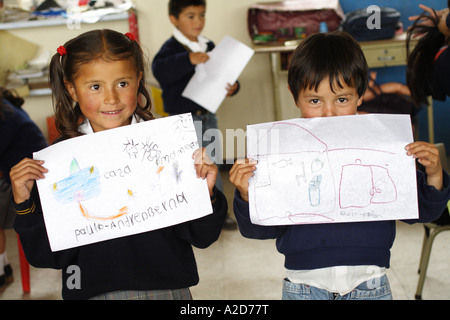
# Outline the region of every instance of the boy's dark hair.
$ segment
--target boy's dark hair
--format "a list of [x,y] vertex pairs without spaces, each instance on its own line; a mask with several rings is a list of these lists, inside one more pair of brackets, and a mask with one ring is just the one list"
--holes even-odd
[[97,59],[102,59],[105,61],[112,61],[129,60],[133,62],[137,73],[142,72],[142,78],[139,84],[138,93],[145,97],[146,101],[144,107],[139,104],[136,108],[135,114],[144,120],[149,120],[153,119],[151,112],[151,102],[150,95],[146,87],[146,81],[144,56],[141,48],[138,42],[131,40],[128,36],[113,30],[103,29],[105,30],[95,30],[87,32],[67,42],[64,46],[68,54],[61,56],[58,52],[52,57],[49,70],[50,84],[52,91],[55,114],[55,124],[58,131],[65,137],[73,138],[82,134],[77,130],[81,120],[86,120],[78,104],[74,107],[72,99],[65,85],[64,81],[68,81],[74,84],[74,79],[82,65],[93,61]]
[[329,78],[330,87],[333,91],[334,84],[343,87],[342,80],[349,86],[356,89],[359,97],[362,97],[368,86],[368,66],[364,55],[357,41],[347,33],[343,32],[334,32],[332,33],[321,33],[312,35],[302,41],[293,53],[289,68],[288,79],[288,83],[296,104],[300,92],[306,89],[313,89],[317,91],[320,84],[324,79]]
[[206,0],[170,0],[169,3],[169,15],[178,18],[180,13],[182,12],[182,10],[190,6],[205,6],[206,8]]

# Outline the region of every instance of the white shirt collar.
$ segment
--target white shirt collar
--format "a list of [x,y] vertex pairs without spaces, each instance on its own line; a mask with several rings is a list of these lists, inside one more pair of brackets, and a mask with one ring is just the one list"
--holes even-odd
[[[94,133],[91,125],[88,119],[84,119],[86,120],[81,124],[80,124],[78,129],[80,133],[84,134],[85,135]],[[144,121],[137,116],[137,115],[133,115],[131,124],[135,124]]]
[[202,36],[198,36],[197,40],[199,41],[197,42],[189,40],[185,35],[183,35],[176,27],[173,32],[173,35],[176,40],[182,44],[186,46],[193,52],[206,52],[207,50],[207,44],[209,41],[208,39]]

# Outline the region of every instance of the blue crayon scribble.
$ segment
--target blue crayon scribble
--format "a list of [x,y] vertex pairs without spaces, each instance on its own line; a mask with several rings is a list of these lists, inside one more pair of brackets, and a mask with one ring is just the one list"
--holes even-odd
[[92,167],[81,170],[75,158],[70,165],[70,177],[56,183],[51,186],[54,197],[59,203],[67,204],[75,202],[76,203],[94,198],[100,195],[101,191],[100,184],[100,174],[98,168]]

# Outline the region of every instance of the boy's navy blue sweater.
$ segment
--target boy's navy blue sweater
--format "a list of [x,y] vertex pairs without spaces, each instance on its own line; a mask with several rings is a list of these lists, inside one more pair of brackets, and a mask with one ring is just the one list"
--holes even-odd
[[[293,270],[308,270],[336,266],[375,265],[388,268],[390,264],[390,251],[396,234],[395,221],[368,222],[307,225],[279,226],[271,227],[252,224],[249,215],[249,204],[241,199],[238,191],[236,191],[234,203],[234,210],[241,233],[244,237],[256,239],[276,239],[277,250],[285,256],[285,268]],[[425,175],[419,170],[417,176],[418,184],[419,220],[404,221],[411,224],[418,222],[431,222],[438,218],[442,213],[450,198],[450,180],[448,174],[444,172],[444,191],[439,191],[427,185]]]
[[[182,93],[195,72],[195,66],[190,61],[189,56],[190,52],[172,36],[163,45],[155,57],[152,63],[152,70],[155,77],[159,83],[163,92],[162,95],[164,103],[164,111],[170,114],[180,114],[189,112],[204,111],[206,110],[196,103],[186,98],[182,97]],[[213,50],[215,46],[211,40],[207,45],[207,52]]]

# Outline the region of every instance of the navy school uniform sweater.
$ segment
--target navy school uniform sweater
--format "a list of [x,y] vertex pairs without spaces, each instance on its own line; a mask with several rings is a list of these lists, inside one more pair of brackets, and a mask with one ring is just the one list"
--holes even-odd
[[0,170],[3,174],[5,179],[9,182],[10,180],[9,174],[12,167],[14,166],[26,157],[31,158],[33,153],[38,151],[46,147],[47,143],[43,134],[35,123],[30,118],[28,114],[23,109],[15,107],[6,100],[2,100],[4,110],[5,120],[0,122]]
[[[389,268],[390,264],[390,250],[393,244],[396,232],[395,221],[323,224],[309,225],[274,226],[261,226],[252,224],[249,215],[249,204],[241,199],[240,194],[236,190],[234,202],[234,210],[241,234],[245,237],[255,239],[276,239],[276,245],[279,252],[285,256],[285,268],[293,270],[307,270],[338,266],[373,265]],[[450,179],[448,174],[444,171],[444,191],[439,191],[426,184],[426,177],[423,172],[417,170],[419,212],[419,219],[403,221],[410,224],[418,222],[430,222],[436,220],[442,213],[450,198]]]
[[[37,188],[35,183],[30,199],[23,203],[14,205],[17,212],[14,227],[20,238],[28,262],[33,266],[39,268],[48,268],[62,270],[62,297],[66,300],[82,300],[91,298],[101,294],[124,290],[158,290],[187,288],[198,284],[199,278],[192,246],[202,249],[207,248],[219,238],[228,209],[227,201],[223,193],[215,188],[211,198],[213,213],[204,217],[177,225],[140,234],[115,239],[57,252],[52,252],[46,230],[43,213]],[[73,284],[71,267],[77,266],[80,271],[80,287],[74,288]]]
[[[28,262],[33,266],[39,268],[48,268],[62,270],[62,297],[66,300],[82,300],[91,298],[101,294],[124,290],[158,290],[187,288],[198,284],[199,278],[196,263],[192,246],[203,249],[209,246],[219,238],[227,210],[227,205],[225,197],[219,190],[215,189],[213,197],[214,201],[212,214],[196,220],[161,229],[57,252],[51,252],[36,186],[29,201],[14,206],[18,213],[16,217],[14,227],[20,238]],[[77,266],[80,271],[80,288],[67,285],[73,283],[71,266]]]

